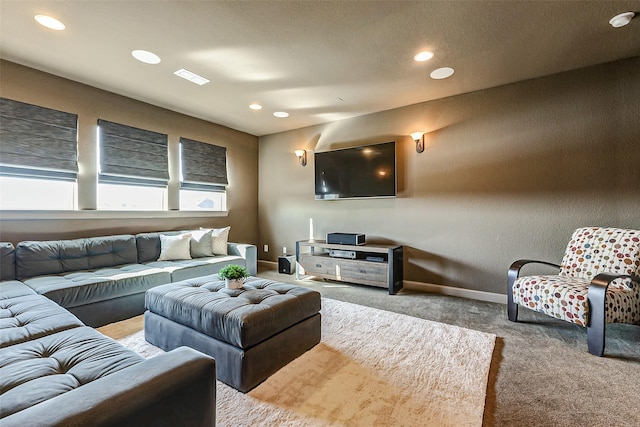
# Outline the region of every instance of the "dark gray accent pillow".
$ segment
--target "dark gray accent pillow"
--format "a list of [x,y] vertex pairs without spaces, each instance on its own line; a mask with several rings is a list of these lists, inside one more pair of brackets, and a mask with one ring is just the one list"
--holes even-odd
[[161,248],[160,235],[162,234],[167,236],[181,234],[181,231],[167,231],[165,232],[158,232],[140,233],[135,235],[138,257],[138,263],[146,263],[158,260],[161,252]]

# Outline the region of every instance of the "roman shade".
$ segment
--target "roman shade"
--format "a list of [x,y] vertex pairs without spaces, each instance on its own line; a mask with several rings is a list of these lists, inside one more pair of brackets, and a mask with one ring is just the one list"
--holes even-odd
[[182,164],[182,173],[181,188],[188,189],[221,191],[228,184],[226,162],[226,148],[180,137]]
[[128,126],[99,119],[100,167],[99,182],[104,183],[110,183],[157,186],[162,187],[166,186],[169,178],[168,169],[168,135]]
[[37,176],[52,179],[75,180],[78,172],[77,161],[77,129],[78,115],[4,98],[0,98],[0,120],[3,124],[0,128],[0,174],[27,177]]

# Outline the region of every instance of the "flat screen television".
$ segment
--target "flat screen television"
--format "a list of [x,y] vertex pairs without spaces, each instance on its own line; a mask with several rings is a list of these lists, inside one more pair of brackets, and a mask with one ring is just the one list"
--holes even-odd
[[329,200],[380,197],[396,197],[396,168],[395,141],[384,143],[376,144],[315,153],[314,157],[315,169],[315,200]]

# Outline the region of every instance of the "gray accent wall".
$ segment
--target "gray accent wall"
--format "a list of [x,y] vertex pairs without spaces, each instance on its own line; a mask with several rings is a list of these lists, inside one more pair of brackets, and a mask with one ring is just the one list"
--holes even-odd
[[[560,262],[573,229],[584,226],[640,227],[640,57],[619,61],[331,123],[260,137],[259,205],[259,259],[275,261],[284,246],[292,253],[297,239],[324,238],[327,232],[365,232],[368,241],[395,242],[405,246],[404,280],[505,294],[507,268],[515,259],[530,258]],[[314,152],[391,140],[397,141],[399,197],[392,199],[314,201]],[[426,150],[418,155],[410,132],[425,131]],[[308,150],[308,165],[302,168],[293,152],[296,148]],[[457,70],[452,79],[464,79],[467,70]],[[264,253],[263,244],[269,244],[270,252]]]

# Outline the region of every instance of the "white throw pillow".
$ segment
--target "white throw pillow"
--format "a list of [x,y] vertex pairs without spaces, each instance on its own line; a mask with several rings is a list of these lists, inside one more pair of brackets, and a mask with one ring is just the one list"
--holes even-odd
[[212,250],[213,254],[218,255],[228,255],[227,247],[229,230],[230,230],[230,226],[218,229],[208,229],[200,228],[203,230],[211,231],[212,245]]
[[158,261],[181,260],[192,259],[190,253],[190,240],[191,236],[190,232],[185,234],[167,236],[169,235],[160,235],[161,247],[161,252]]
[[209,257],[214,256],[212,248],[212,238],[211,236],[212,230],[191,230],[190,251],[192,258],[205,257]]

